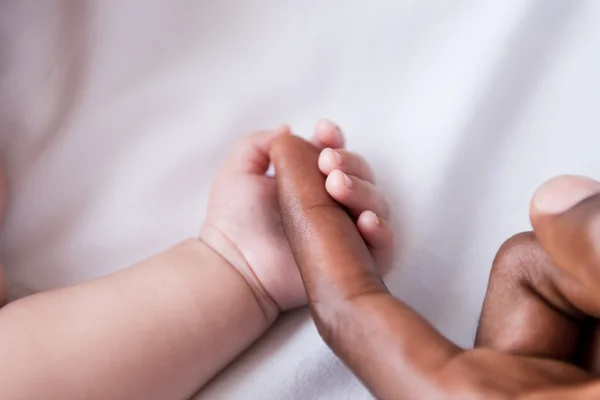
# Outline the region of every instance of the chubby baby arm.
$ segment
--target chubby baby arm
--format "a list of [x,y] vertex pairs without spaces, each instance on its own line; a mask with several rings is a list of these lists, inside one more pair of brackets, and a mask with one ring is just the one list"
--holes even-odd
[[0,398],[21,399],[44,398],[79,399],[181,399],[188,398],[204,383],[244,349],[268,327],[261,309],[244,278],[215,252],[198,239],[189,239],[164,252],[114,274],[79,285],[33,295],[11,303],[0,310]]
[[[0,311],[0,398],[23,399],[40,398],[85,399],[187,399],[268,329],[281,311],[306,304],[306,295],[292,254],[282,229],[275,179],[265,175],[270,162],[269,153],[274,140],[290,133],[287,127],[248,136],[238,144],[216,178],[206,219],[199,238],[190,239],[135,265],[105,277],[74,286],[37,294],[11,303]],[[367,163],[355,154],[343,150],[343,138],[338,128],[326,120],[317,125],[312,141],[316,152],[309,162],[324,175],[328,193],[356,216],[358,229],[375,254],[385,255],[391,242],[391,232],[384,222],[388,207],[373,184],[373,175]],[[353,182],[346,186],[346,178]]]

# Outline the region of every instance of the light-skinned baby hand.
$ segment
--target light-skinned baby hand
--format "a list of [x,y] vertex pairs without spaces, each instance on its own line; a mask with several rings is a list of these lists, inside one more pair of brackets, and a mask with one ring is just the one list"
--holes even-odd
[[[214,249],[244,276],[261,304],[268,319],[274,320],[279,312],[307,304],[307,299],[301,279],[282,226],[275,178],[265,175],[270,165],[269,153],[271,145],[279,136],[291,134],[289,127],[283,126],[273,130],[258,132],[245,137],[237,144],[219,171],[212,187],[206,219],[199,238]],[[388,204],[375,185],[374,174],[369,164],[360,156],[344,149],[344,137],[340,129],[330,121],[322,120],[317,124],[311,141],[320,151],[318,167],[326,177],[326,190],[333,198],[346,207],[355,220],[359,231],[370,248],[375,259],[381,264],[388,262],[393,247],[393,233],[386,221],[389,216]]]

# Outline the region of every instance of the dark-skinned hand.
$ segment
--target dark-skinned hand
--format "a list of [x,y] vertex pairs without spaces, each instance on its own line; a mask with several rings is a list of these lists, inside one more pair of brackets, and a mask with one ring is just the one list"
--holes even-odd
[[380,278],[369,251],[350,217],[325,191],[324,177],[317,168],[318,151],[302,139],[292,136],[279,139],[272,147],[271,158],[275,166],[280,205],[282,209],[285,230],[304,283],[314,321],[322,338],[378,399],[600,399],[600,381],[595,379],[600,368],[600,349],[595,338],[600,337],[597,321],[600,313],[600,183],[581,177],[560,177],[547,183],[535,194],[531,207],[531,219],[534,231],[517,235],[503,245],[494,262],[474,349],[461,349],[448,340],[405,304],[391,295]]

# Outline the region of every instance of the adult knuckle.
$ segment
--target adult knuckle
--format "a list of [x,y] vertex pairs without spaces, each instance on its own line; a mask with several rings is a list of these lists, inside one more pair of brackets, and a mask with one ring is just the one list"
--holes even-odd
[[537,252],[539,246],[532,232],[523,232],[513,236],[504,242],[498,251],[494,260],[491,273],[492,277],[500,277],[518,281],[522,279],[527,265],[531,263],[533,253]]

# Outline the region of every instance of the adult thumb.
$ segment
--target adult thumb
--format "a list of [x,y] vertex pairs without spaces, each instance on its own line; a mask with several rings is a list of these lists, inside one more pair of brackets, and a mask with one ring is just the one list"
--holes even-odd
[[[549,181],[539,188],[532,201],[530,214],[536,237],[557,266],[563,272],[565,295],[577,308],[586,314],[599,318],[600,314],[600,183],[592,179],[579,176],[560,176]],[[575,285],[578,290],[568,290]]]

